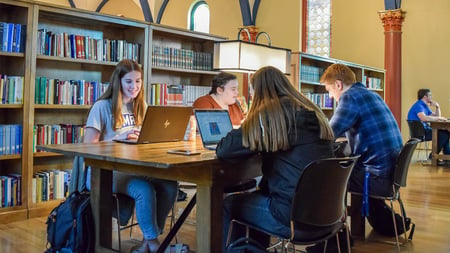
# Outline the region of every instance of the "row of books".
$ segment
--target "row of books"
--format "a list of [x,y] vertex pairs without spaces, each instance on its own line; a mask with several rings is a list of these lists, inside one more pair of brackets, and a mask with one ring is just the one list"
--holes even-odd
[[33,148],[33,152],[39,152],[39,150],[36,150],[36,145],[60,144],[73,143],[78,143],[82,142],[82,137],[84,134],[84,125],[62,124],[52,124],[54,125],[46,124],[40,124],[34,125]]
[[136,43],[128,42],[124,40],[106,39],[103,38],[97,39],[87,36],[64,33],[54,33],[44,28],[38,30],[37,45],[38,54],[51,56],[66,57],[71,58],[110,62],[118,62],[124,59],[131,59],[138,62],[140,61],[140,44]]
[[183,85],[179,84],[155,83],[151,85],[149,95],[150,93],[150,105],[184,105],[191,106],[196,99],[201,96],[208,94],[211,88],[206,86]]
[[192,50],[158,46],[159,45],[153,45],[152,50],[152,66],[168,67],[184,69],[203,70],[212,70],[212,60],[213,58],[212,53],[202,52],[196,52]]
[[23,104],[23,89],[24,77],[22,76],[9,76],[5,74],[0,74],[0,104]]
[[44,76],[36,77],[35,82],[35,104],[52,104],[75,105],[92,105],[104,92],[107,88],[109,84],[108,82],[103,83],[99,82],[82,80],[69,80],[49,79]]
[[22,152],[22,132],[23,132],[21,124],[0,124],[0,155],[4,155],[21,154]]
[[16,173],[10,173],[12,174],[4,175],[0,176],[0,208],[19,206],[21,205],[21,192],[22,178],[20,174]]
[[51,200],[62,199],[68,196],[70,180],[71,170],[69,169],[67,170],[55,170],[41,171],[33,174],[31,190],[32,190],[32,203],[37,203]]
[[329,109],[333,108],[333,100],[328,93],[305,93],[303,94],[307,97],[322,109]]
[[24,52],[25,42],[26,26],[21,24],[12,23],[0,22],[0,51],[7,52]]
[[305,65],[301,65],[300,70],[300,79],[303,81],[315,82],[318,83],[322,74],[324,70],[323,68],[312,66]]
[[374,77],[369,77],[365,76],[364,75],[363,80],[365,80],[366,87],[370,89],[382,89],[382,79]]

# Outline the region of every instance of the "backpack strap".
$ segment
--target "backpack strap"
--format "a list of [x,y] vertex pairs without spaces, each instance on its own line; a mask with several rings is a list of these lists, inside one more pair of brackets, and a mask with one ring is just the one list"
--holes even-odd
[[71,193],[75,191],[83,192],[88,190],[87,181],[91,179],[90,178],[88,174],[88,169],[89,171],[90,167],[86,167],[84,161],[84,157],[79,156],[75,156],[74,158],[69,189],[69,193]]

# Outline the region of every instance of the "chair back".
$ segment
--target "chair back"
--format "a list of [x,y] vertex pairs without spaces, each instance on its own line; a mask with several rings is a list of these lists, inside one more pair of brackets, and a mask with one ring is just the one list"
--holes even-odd
[[344,215],[346,207],[345,200],[347,184],[352,170],[359,156],[354,157],[331,158],[314,161],[307,165],[303,173],[298,182],[292,205],[291,214],[291,219],[294,224],[303,224],[315,226],[329,226],[339,222]]
[[420,141],[425,141],[425,130],[422,122],[418,120],[407,120],[410,133],[410,138],[416,138],[422,140]]
[[411,160],[411,159],[416,148],[418,143],[422,141],[421,140],[416,138],[412,138],[406,142],[400,152],[397,158],[394,170],[394,183],[397,188],[400,187],[404,187],[406,186],[407,176]]

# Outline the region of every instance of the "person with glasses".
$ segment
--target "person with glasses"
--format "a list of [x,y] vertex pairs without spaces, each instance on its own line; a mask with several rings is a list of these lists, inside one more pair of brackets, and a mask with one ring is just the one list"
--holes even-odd
[[221,72],[213,78],[210,92],[206,95],[197,98],[193,104],[194,108],[203,109],[223,109],[228,110],[233,127],[235,128],[239,127],[244,119],[244,115],[243,111],[240,106],[238,98],[239,93],[237,77],[231,73]]
[[[425,140],[428,141],[432,139],[432,130],[427,122],[432,121],[446,121],[447,119],[441,116],[441,112],[439,103],[432,99],[432,94],[430,89],[424,88],[426,89],[418,89],[417,96],[418,100],[412,105],[408,113],[407,118],[408,121],[419,121],[419,120],[423,123],[425,131]],[[450,154],[449,137],[449,129],[438,129],[438,152],[439,154],[442,150],[444,154]],[[433,113],[432,107],[435,109]]]

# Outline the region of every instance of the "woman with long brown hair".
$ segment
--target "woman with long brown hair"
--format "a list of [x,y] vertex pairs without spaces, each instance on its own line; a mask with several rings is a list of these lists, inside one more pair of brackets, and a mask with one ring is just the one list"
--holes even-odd
[[[136,139],[139,134],[145,114],[147,106],[144,99],[144,90],[142,86],[142,71],[140,66],[136,62],[129,60],[122,60],[117,65],[111,77],[110,84],[105,92],[94,104],[89,112],[84,138],[84,142],[88,142],[111,141],[115,139]],[[172,207],[177,195],[178,185],[176,181],[172,181],[140,176],[114,171],[113,178],[113,191],[122,193],[132,197],[135,201],[136,215],[140,227],[144,237],[143,243],[131,250],[134,253],[156,252],[160,245],[158,238],[164,228],[168,214]]]
[[[271,66],[259,69],[252,78],[253,100],[246,119],[240,128],[232,130],[219,144],[216,151],[218,157],[225,160],[244,160],[255,155],[260,155],[262,159],[262,172],[263,176],[258,190],[254,192],[231,195],[224,199],[224,246],[226,242],[230,219],[236,219],[241,220],[267,231],[273,231],[290,237],[290,219],[291,201],[294,195],[297,182],[307,164],[315,160],[333,156],[332,145],[334,136],[327,119],[319,108],[311,101],[295,89],[281,71]],[[267,238],[255,238],[263,244],[267,243]],[[237,238],[237,234],[233,233],[232,238]]]

